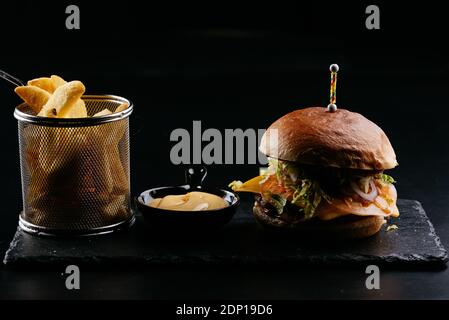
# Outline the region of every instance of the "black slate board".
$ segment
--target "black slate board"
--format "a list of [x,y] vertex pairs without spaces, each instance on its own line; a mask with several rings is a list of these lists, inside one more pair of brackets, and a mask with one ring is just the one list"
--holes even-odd
[[235,263],[239,264],[264,263],[338,265],[374,264],[400,267],[411,266],[444,266],[449,257],[446,252],[419,202],[411,200],[398,200],[401,216],[393,222],[400,228],[387,232],[384,226],[379,234],[367,239],[343,242],[307,243],[307,239],[301,240],[285,236],[268,234],[262,231],[252,218],[251,212],[252,202],[243,202],[233,221],[222,229],[211,234],[194,234],[157,236],[147,228],[141,216],[137,217],[136,224],[127,232],[87,238],[43,238],[30,235],[20,230],[17,231],[4,258],[4,263],[8,266],[16,266],[27,267],[39,265],[45,266],[73,264],[106,267],[141,266],[157,264],[218,264]]

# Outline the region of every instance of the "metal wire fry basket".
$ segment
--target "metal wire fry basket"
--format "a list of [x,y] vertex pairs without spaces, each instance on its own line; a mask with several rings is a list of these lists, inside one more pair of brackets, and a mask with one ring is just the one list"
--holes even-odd
[[16,108],[14,115],[18,122],[18,128],[23,205],[19,220],[19,226],[27,232],[45,235],[87,235],[111,232],[131,225],[134,221],[130,193],[129,142],[129,117],[134,106],[126,99],[110,95],[87,95],[83,97],[89,117],[105,108],[113,112],[121,103],[128,103],[129,107],[122,112],[96,117],[69,119],[37,117],[25,103]]

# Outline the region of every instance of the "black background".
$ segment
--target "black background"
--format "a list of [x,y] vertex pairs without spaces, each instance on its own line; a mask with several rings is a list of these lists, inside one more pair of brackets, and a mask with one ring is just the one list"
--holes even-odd
[[[141,2],[77,2],[81,11],[81,30],[66,30],[65,23],[67,1],[53,2],[22,1],[14,4],[0,3],[0,68],[24,80],[56,73],[68,80],[79,79],[85,83],[88,93],[112,93],[132,99],[136,108],[131,120],[132,144],[132,191],[134,195],[152,186],[183,183],[183,167],[170,164],[169,152],[173,144],[168,140],[172,130],[181,127],[191,130],[193,120],[201,120],[204,128],[265,128],[281,115],[298,108],[328,104],[329,65],[334,62],[340,65],[336,103],[341,107],[362,113],[383,128],[395,148],[400,166],[391,173],[396,179],[399,197],[421,201],[446,246],[449,242],[448,194],[449,190],[447,129],[449,62],[445,46],[448,29],[443,5],[435,3],[415,4],[408,2],[392,4],[378,3],[381,15],[381,30],[366,30],[365,25],[365,7],[372,3],[310,2],[291,5],[214,3],[197,5],[169,2],[164,5],[145,4]],[[65,291],[62,275],[49,272],[14,272],[0,269],[0,298],[46,298],[69,297],[102,298],[370,298],[449,298],[449,273],[445,271],[420,272],[390,271],[383,273],[383,289],[375,292],[364,290],[364,270],[265,270],[224,270],[214,267],[207,269],[155,269],[133,273],[113,271],[85,273],[83,290],[76,293]],[[21,202],[16,121],[11,114],[19,101],[8,82],[0,82],[2,155],[0,251],[5,251],[15,229]],[[243,180],[258,173],[258,165],[217,165],[209,167],[208,183],[223,187],[236,178]]]

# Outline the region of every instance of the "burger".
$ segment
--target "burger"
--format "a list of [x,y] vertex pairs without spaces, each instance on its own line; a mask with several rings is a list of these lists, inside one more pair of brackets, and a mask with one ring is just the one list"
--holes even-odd
[[340,108],[334,112],[322,107],[313,107],[294,111],[285,115],[273,123],[266,131],[261,140],[259,150],[268,157],[269,167],[261,175],[246,182],[235,181],[230,184],[233,190],[256,193],[253,211],[254,217],[259,224],[270,229],[281,230],[290,230],[307,235],[328,236],[342,238],[362,238],[371,236],[379,232],[386,219],[400,216],[396,203],[397,193],[394,185],[395,180],[383,171],[397,167],[396,155],[388,138],[382,129],[360,114]]

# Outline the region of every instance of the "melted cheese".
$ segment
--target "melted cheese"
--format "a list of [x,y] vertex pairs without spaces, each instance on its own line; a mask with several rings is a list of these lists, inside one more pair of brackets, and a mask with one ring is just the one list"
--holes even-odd
[[[397,197],[397,193],[394,185],[388,184],[385,188],[381,188],[384,193],[380,193],[376,198],[375,201],[367,206],[363,206],[361,203],[353,201],[345,201],[338,199],[333,199],[331,204],[325,201],[321,202],[317,209],[316,214],[320,220],[330,220],[347,215],[368,216],[380,216],[389,217],[387,216],[399,217],[399,212],[396,203]],[[390,202],[389,202],[385,199],[390,199]]]
[[246,192],[257,193],[255,194],[261,193],[261,183],[264,178],[263,176],[257,176],[243,183],[240,181],[234,181],[228,185],[234,190],[232,191],[239,192]]

